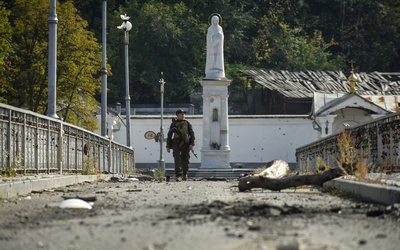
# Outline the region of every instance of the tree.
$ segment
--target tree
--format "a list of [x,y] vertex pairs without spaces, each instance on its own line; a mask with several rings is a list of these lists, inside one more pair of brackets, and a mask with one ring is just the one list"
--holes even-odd
[[12,52],[12,46],[11,39],[12,33],[11,26],[8,20],[9,14],[10,16],[10,11],[6,9],[4,2],[0,0],[0,102],[6,102],[6,97],[9,93],[12,88],[8,80],[8,72],[12,70],[12,69],[9,63],[9,57]]
[[47,90],[47,40],[48,36],[47,27],[47,21],[49,9],[49,5],[46,1],[36,0],[31,1],[23,0],[15,0],[12,6],[12,11],[10,16],[13,32],[13,48],[14,52],[11,58],[13,70],[11,73],[10,80],[13,87],[13,92],[7,99],[8,103],[15,106],[29,109],[35,112],[44,113],[46,104]]
[[73,5],[72,1],[67,1],[59,6],[60,16],[58,36],[59,55],[58,70],[57,68],[58,82],[57,97],[60,101],[57,104],[61,110],[61,115],[65,121],[93,130],[96,128],[96,120],[93,114],[98,112],[98,104],[95,98],[95,94],[101,90],[101,84],[99,72],[101,68],[101,47],[95,38],[94,33],[86,30],[88,23],[75,13],[78,12]]
[[254,40],[255,56],[254,62],[257,67],[280,70],[337,70],[344,67],[344,57],[339,54],[333,55],[328,49],[337,44],[332,40],[325,42],[321,31],[315,30],[311,36],[304,34],[304,30],[299,26],[292,27],[286,20],[282,10],[274,6],[264,15],[260,21],[260,27]]
[[[132,103],[154,103],[159,101],[159,85],[160,73],[163,72],[166,83],[165,92],[165,101],[177,100],[183,102],[187,101],[197,82],[197,77],[202,74],[203,69],[198,67],[205,51],[203,34],[206,29],[205,25],[200,22],[198,17],[182,3],[167,5],[158,1],[150,1],[141,4],[133,2],[127,8],[121,9],[115,13],[111,28],[121,24],[120,13],[127,13],[133,26],[130,32],[129,54],[130,84]],[[119,65],[123,65],[123,55],[122,32],[114,28],[110,29],[111,36],[116,38],[110,40],[110,47],[116,48],[114,52],[109,53],[109,60],[114,69],[114,75],[109,78],[110,88],[119,90],[118,99],[114,101],[122,102],[125,95],[123,88],[124,68]]]
[[400,20],[400,7],[397,0],[306,0],[300,8],[301,13],[298,17],[299,23],[309,35],[315,30],[321,31],[325,40],[333,39],[339,44],[329,49],[334,54],[342,54],[356,62],[358,70],[367,72],[376,71],[399,71],[400,49],[398,41],[400,38],[399,24]]
[[[95,38],[93,33],[86,30],[87,24],[77,13],[72,1],[67,1],[61,4],[57,4],[57,12],[59,21],[58,26],[57,53],[58,57],[57,68],[57,104],[58,114],[63,120],[91,130],[96,129],[96,120],[93,114],[97,112],[98,106],[94,96],[96,92],[100,90],[99,72],[101,68],[101,48]],[[15,106],[29,109],[35,112],[45,114],[47,110],[48,42],[48,29],[49,1],[41,0],[15,0],[12,6],[11,21],[13,28],[13,39],[14,53],[11,57],[13,70],[10,77],[13,91],[7,98],[8,103]]]

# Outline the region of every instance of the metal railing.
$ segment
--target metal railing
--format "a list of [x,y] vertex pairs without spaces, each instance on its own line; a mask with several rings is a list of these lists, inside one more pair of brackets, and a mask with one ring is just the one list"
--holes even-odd
[[23,175],[44,173],[49,174],[65,174],[80,173],[84,174],[105,173],[129,173],[135,169],[135,165],[134,150],[118,143],[89,131],[53,118],[0,103],[0,172],[8,169]]
[[[353,146],[360,156],[364,158],[370,172],[380,172],[384,171],[391,172],[400,172],[400,158],[399,154],[400,146],[400,113],[398,112],[353,128],[346,128],[346,133],[350,134]],[[321,160],[331,167],[337,166],[337,159],[340,159],[341,153],[338,144],[338,140],[342,133],[339,133],[301,147],[296,149],[297,168],[301,171],[314,171]]]

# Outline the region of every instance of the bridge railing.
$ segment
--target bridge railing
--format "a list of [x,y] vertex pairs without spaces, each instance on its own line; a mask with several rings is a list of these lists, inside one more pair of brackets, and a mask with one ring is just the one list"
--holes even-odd
[[37,174],[41,173],[54,174],[64,174],[81,173],[85,174],[104,173],[126,173],[134,170],[135,166],[134,150],[118,143],[89,131],[53,118],[0,103],[0,171],[9,170],[14,171],[19,174]]
[[[378,119],[366,124],[351,128],[346,128],[346,133],[350,134],[353,146],[360,156],[364,158],[370,172],[400,172],[400,111]],[[316,167],[321,163],[317,162],[323,160],[328,166],[335,167],[338,165],[337,161],[341,155],[338,144],[338,140],[342,133],[340,133],[322,139],[312,143],[308,144],[296,149],[297,168],[301,171],[315,171]]]

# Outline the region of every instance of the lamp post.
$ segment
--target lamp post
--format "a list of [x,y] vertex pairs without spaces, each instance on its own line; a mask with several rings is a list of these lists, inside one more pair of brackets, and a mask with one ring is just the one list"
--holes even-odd
[[132,24],[128,21],[131,18],[125,14],[126,15],[120,15],[120,16],[123,21],[123,22],[120,26],[116,27],[124,31],[124,38],[125,60],[125,77],[126,97],[125,96],[126,103],[126,143],[129,148],[131,146],[130,137],[130,105],[129,84],[129,69],[128,54],[129,36],[129,32],[132,28]]
[[163,144],[164,138],[163,129],[164,131],[163,124],[163,103],[164,95],[163,97],[164,91],[164,86],[165,82],[163,78],[163,72],[161,72],[161,75],[162,77],[159,82],[160,82],[160,86],[161,104],[161,110],[160,129],[160,139],[159,137],[160,145],[160,154],[159,167],[163,174],[165,174],[165,163],[163,155]]
[[47,116],[55,118],[59,118],[56,113],[56,83],[57,79],[56,75],[57,61],[57,26],[58,20],[56,12],[56,0],[50,0],[50,14],[48,20],[49,25],[49,29],[48,62],[48,103]]
[[107,1],[103,0],[102,9],[102,67],[101,72],[102,82],[101,103],[101,133],[102,137],[107,135],[107,78],[106,57],[106,29],[107,25],[106,24],[107,18],[106,13]]

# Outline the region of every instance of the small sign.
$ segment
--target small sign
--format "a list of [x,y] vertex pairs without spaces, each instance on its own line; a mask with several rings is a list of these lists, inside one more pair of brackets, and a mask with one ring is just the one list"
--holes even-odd
[[154,139],[156,137],[156,133],[152,131],[147,131],[144,135],[145,138],[149,140]]

